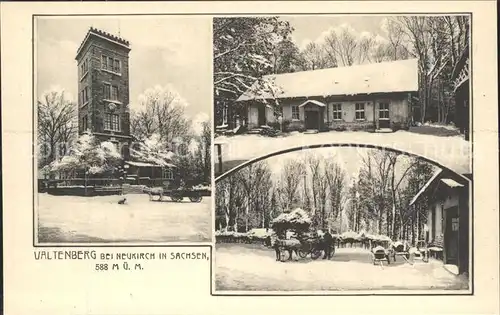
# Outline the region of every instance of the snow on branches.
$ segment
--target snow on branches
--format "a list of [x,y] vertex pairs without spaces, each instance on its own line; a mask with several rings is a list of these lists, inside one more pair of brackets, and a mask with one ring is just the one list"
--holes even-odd
[[121,156],[114,144],[108,141],[100,142],[91,134],[82,134],[70,149],[69,154],[51,163],[49,168],[51,172],[62,171],[69,171],[84,170],[91,174],[96,174],[114,170],[119,164],[121,160]]
[[166,166],[170,165],[172,160],[175,154],[169,150],[158,134],[154,134],[142,142],[136,143],[131,150],[131,157],[136,160],[143,162],[147,162],[162,166]]
[[304,231],[308,229],[311,224],[311,218],[307,212],[300,208],[297,208],[288,213],[284,212],[270,222],[274,230],[279,231],[287,230],[287,229]]

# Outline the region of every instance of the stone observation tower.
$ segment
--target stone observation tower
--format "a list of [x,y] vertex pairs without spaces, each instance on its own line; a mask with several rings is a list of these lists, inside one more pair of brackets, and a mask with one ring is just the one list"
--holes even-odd
[[91,27],[77,51],[76,59],[78,66],[78,104],[79,134],[91,131],[99,141],[110,141],[116,145],[125,160],[129,160],[129,148],[131,143],[130,128],[129,93],[129,53],[131,49],[129,42],[121,38]]

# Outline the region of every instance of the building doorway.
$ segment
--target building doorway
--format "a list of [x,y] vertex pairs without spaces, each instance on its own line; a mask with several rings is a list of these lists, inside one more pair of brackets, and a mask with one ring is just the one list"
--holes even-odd
[[319,129],[319,112],[317,111],[306,111],[305,116],[305,125],[306,129]]
[[444,238],[445,244],[445,263],[448,264],[458,265],[459,237],[459,218],[458,207],[456,206],[446,209],[445,210],[445,233]]
[[258,125],[261,126],[266,125],[266,107],[264,106],[260,106],[258,109]]
[[379,122],[379,127],[380,129],[385,128],[390,128],[389,109],[389,103],[387,102],[382,102],[380,103],[379,104],[378,116]]

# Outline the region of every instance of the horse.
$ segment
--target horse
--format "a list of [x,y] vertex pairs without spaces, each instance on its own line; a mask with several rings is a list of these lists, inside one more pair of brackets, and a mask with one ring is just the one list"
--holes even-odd
[[152,187],[154,188],[145,187],[143,190],[143,192],[148,194],[151,202],[153,200],[153,196],[159,196],[158,200],[161,202],[164,194],[164,191],[162,187]]

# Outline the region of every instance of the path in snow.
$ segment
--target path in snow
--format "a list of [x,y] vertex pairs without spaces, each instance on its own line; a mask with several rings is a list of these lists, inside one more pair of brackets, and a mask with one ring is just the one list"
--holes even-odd
[[259,245],[235,244],[217,244],[215,255],[215,274],[217,291],[234,290],[257,291],[296,291],[335,290],[377,290],[410,289],[417,290],[440,289],[467,289],[467,282],[463,279],[453,275],[444,269],[442,263],[432,260],[428,263],[417,261],[412,265],[404,262],[401,258],[395,263],[381,267],[372,263],[369,251],[357,248],[343,248],[337,250],[332,260],[318,260],[314,261],[308,258],[290,262],[275,262],[274,251]]
[[47,194],[38,194],[38,222],[41,229],[40,242],[116,242],[131,241],[138,242],[201,241],[211,241],[211,197],[206,197],[199,203],[192,203],[188,200],[180,203],[166,201],[160,202],[155,201],[151,202],[146,194],[127,195],[127,204],[118,206],[117,202],[122,196],[77,197],[73,196],[54,196]]
[[350,131],[338,132],[333,131],[313,134],[307,134],[295,132],[278,138],[247,134],[228,137],[217,137],[217,141],[223,143],[222,157],[224,162],[235,160],[248,160],[286,149],[316,144],[348,143],[377,145],[396,149],[420,155],[436,161],[458,173],[462,174],[471,173],[470,159],[471,145],[461,136],[454,136],[442,137],[425,134],[420,134],[401,130],[393,133],[348,132]]

